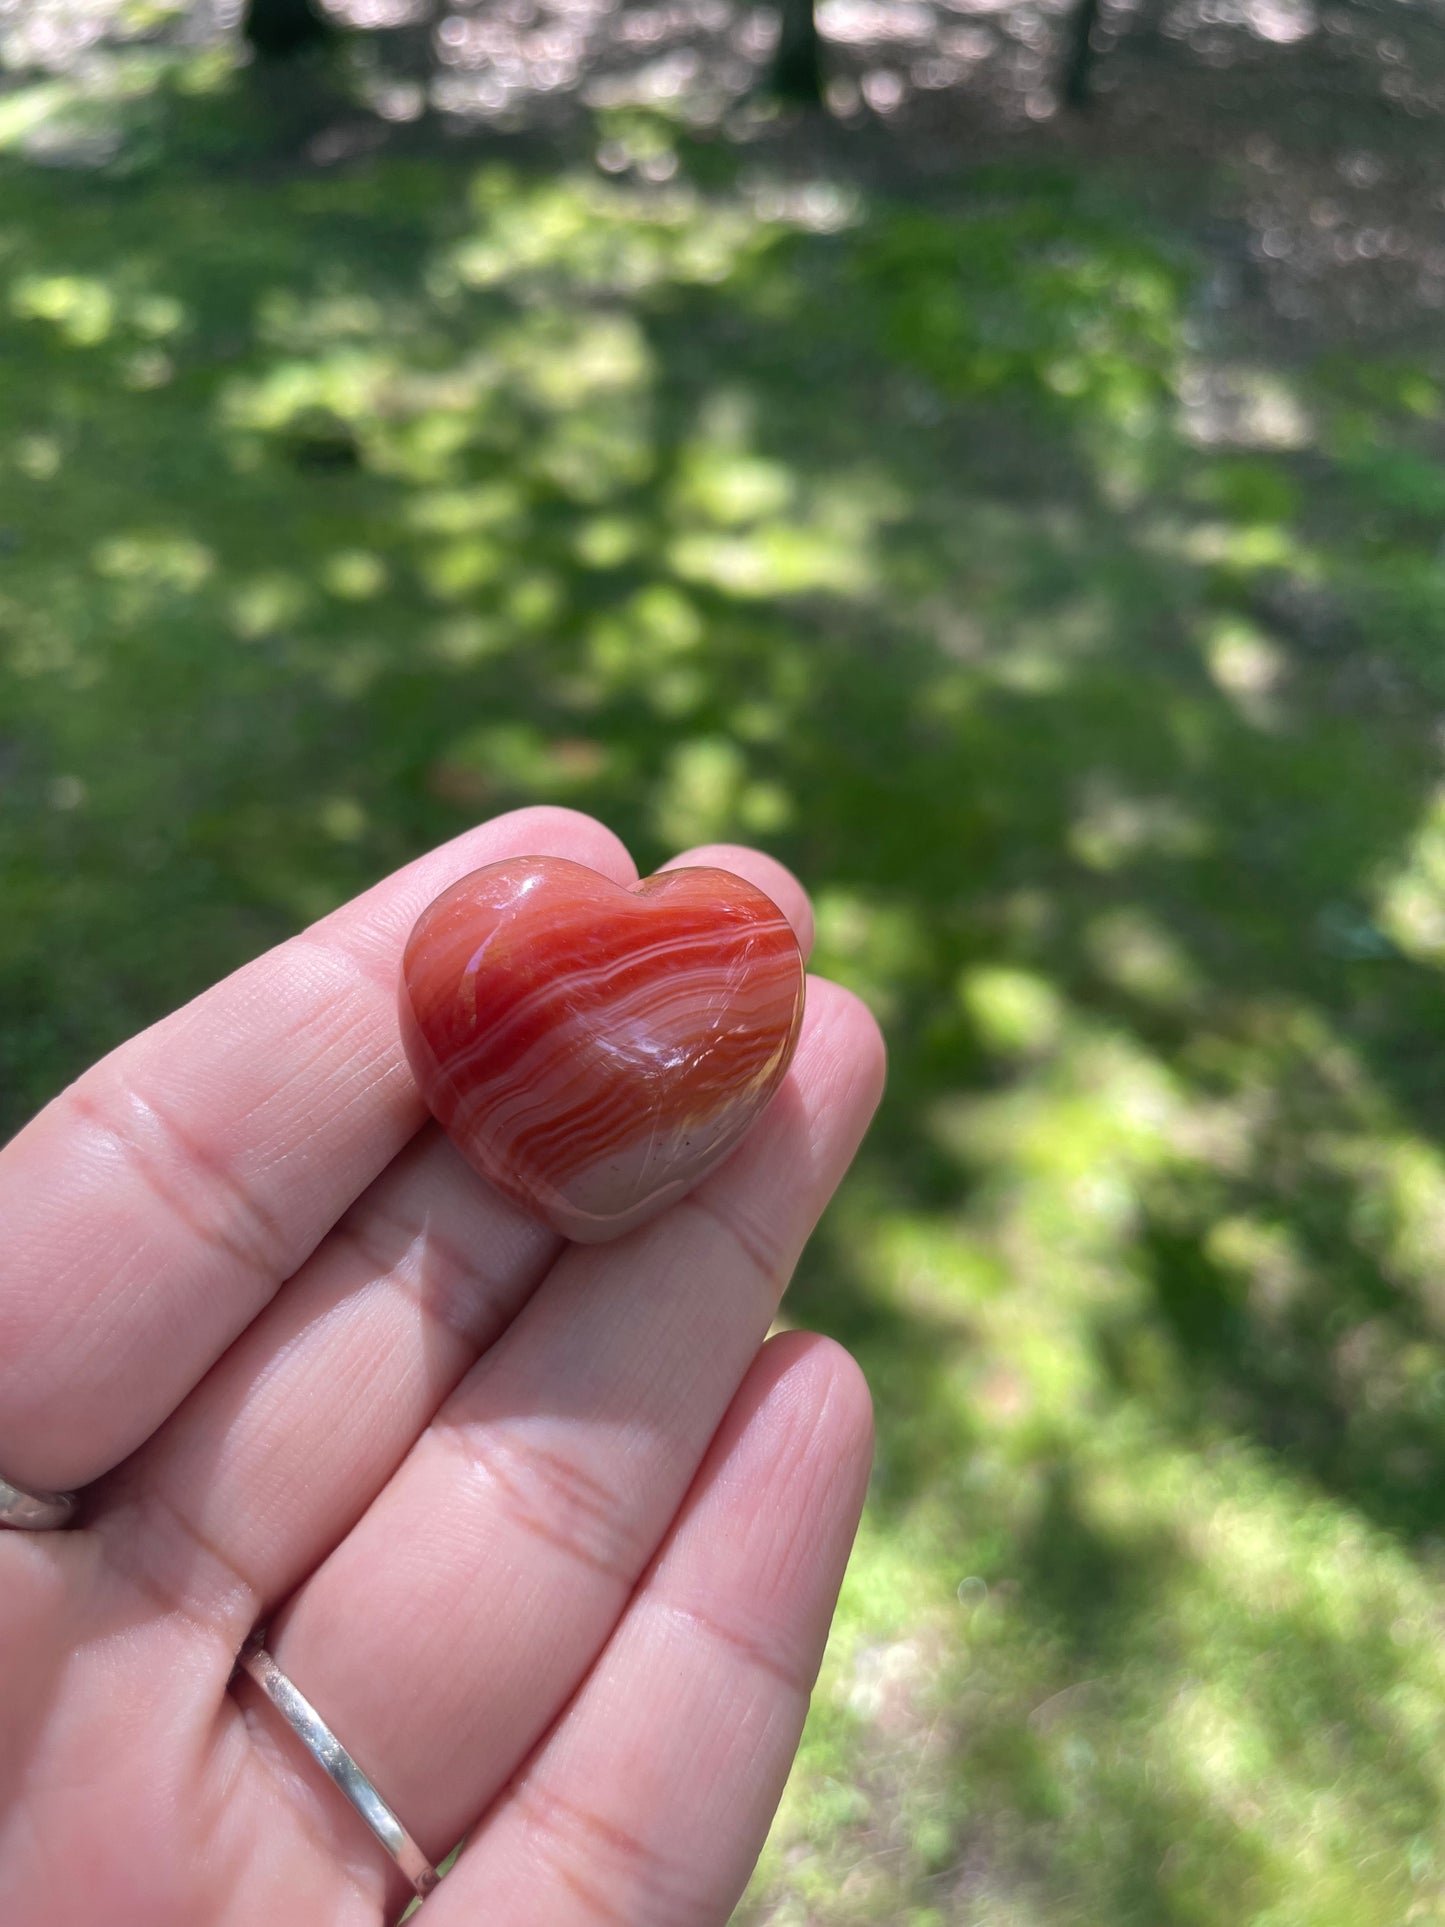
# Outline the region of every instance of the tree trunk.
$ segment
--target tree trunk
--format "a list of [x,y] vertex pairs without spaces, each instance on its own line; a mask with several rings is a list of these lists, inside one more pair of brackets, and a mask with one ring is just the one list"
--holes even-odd
[[1093,65],[1093,37],[1099,14],[1099,0],[1079,0],[1072,18],[1063,76],[1062,95],[1065,105],[1078,112],[1087,109],[1091,103],[1090,79]]
[[260,59],[281,59],[327,43],[333,30],[313,0],[247,0],[242,19],[242,37]]
[[821,50],[812,0],[780,0],[780,37],[773,68],[772,83],[775,92],[784,99],[811,106],[821,105],[823,95]]

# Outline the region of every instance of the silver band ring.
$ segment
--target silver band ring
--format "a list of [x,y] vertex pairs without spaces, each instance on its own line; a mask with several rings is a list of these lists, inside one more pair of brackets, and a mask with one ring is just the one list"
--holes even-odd
[[54,1530],[68,1525],[79,1501],[74,1493],[47,1493],[26,1490],[0,1477],[0,1527],[34,1531]]
[[258,1635],[253,1636],[239,1656],[238,1663],[267,1696],[325,1772],[348,1799],[419,1895],[424,1897],[438,1884],[439,1876],[425,1854],[332,1730],[271,1657]]

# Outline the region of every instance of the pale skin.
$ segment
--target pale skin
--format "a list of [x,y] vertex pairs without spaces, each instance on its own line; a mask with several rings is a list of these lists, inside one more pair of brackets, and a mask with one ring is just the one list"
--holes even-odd
[[[433,1859],[467,1843],[421,1917],[431,1927],[722,1927],[750,1874],[791,1762],[862,1502],[873,1445],[869,1399],[857,1366],[832,1342],[796,1333],[765,1338],[799,1251],[850,1161],[881,1092],[883,1047],[861,1004],[814,978],[798,1054],[781,1094],[737,1153],[659,1220],[610,1247],[569,1247],[491,1192],[426,1120],[397,1037],[395,977],[410,924],[441,889],[480,864],[527,852],[568,856],[628,883],[636,868],[611,832],[573,812],[537,808],[495,820],[412,865],[121,1048],[74,1084],[0,1153],[0,1473],[32,1489],[86,1488],[79,1525],[59,1534],[0,1531],[0,1920],[64,1927],[371,1927],[398,1919],[410,1895],[383,1850],[233,1663],[255,1626]],[[735,869],[775,897],[808,947],[812,917],[799,884],[768,857],[728,846],[678,857]]]

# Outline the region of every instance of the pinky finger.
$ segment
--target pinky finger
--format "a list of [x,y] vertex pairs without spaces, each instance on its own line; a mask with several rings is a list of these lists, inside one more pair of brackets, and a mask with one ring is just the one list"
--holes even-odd
[[865,1491],[872,1450],[871,1408],[862,1376],[848,1354],[826,1339],[788,1333],[764,1346],[730,1408],[666,1543],[573,1703],[482,1824],[425,1911],[427,1927],[537,1927],[723,1927],[750,1875],[792,1763]]

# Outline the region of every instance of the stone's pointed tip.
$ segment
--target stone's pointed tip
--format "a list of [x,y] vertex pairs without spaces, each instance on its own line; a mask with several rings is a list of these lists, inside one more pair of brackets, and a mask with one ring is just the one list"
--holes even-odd
[[803,958],[788,920],[762,889],[723,869],[678,868],[626,887],[567,859],[532,856],[489,865],[454,884],[421,915],[405,950],[401,1004],[403,1042],[426,1103],[476,1170],[567,1238],[596,1244],[625,1234],[678,1200],[731,1152],[781,1085],[796,1045],[804,994]]

